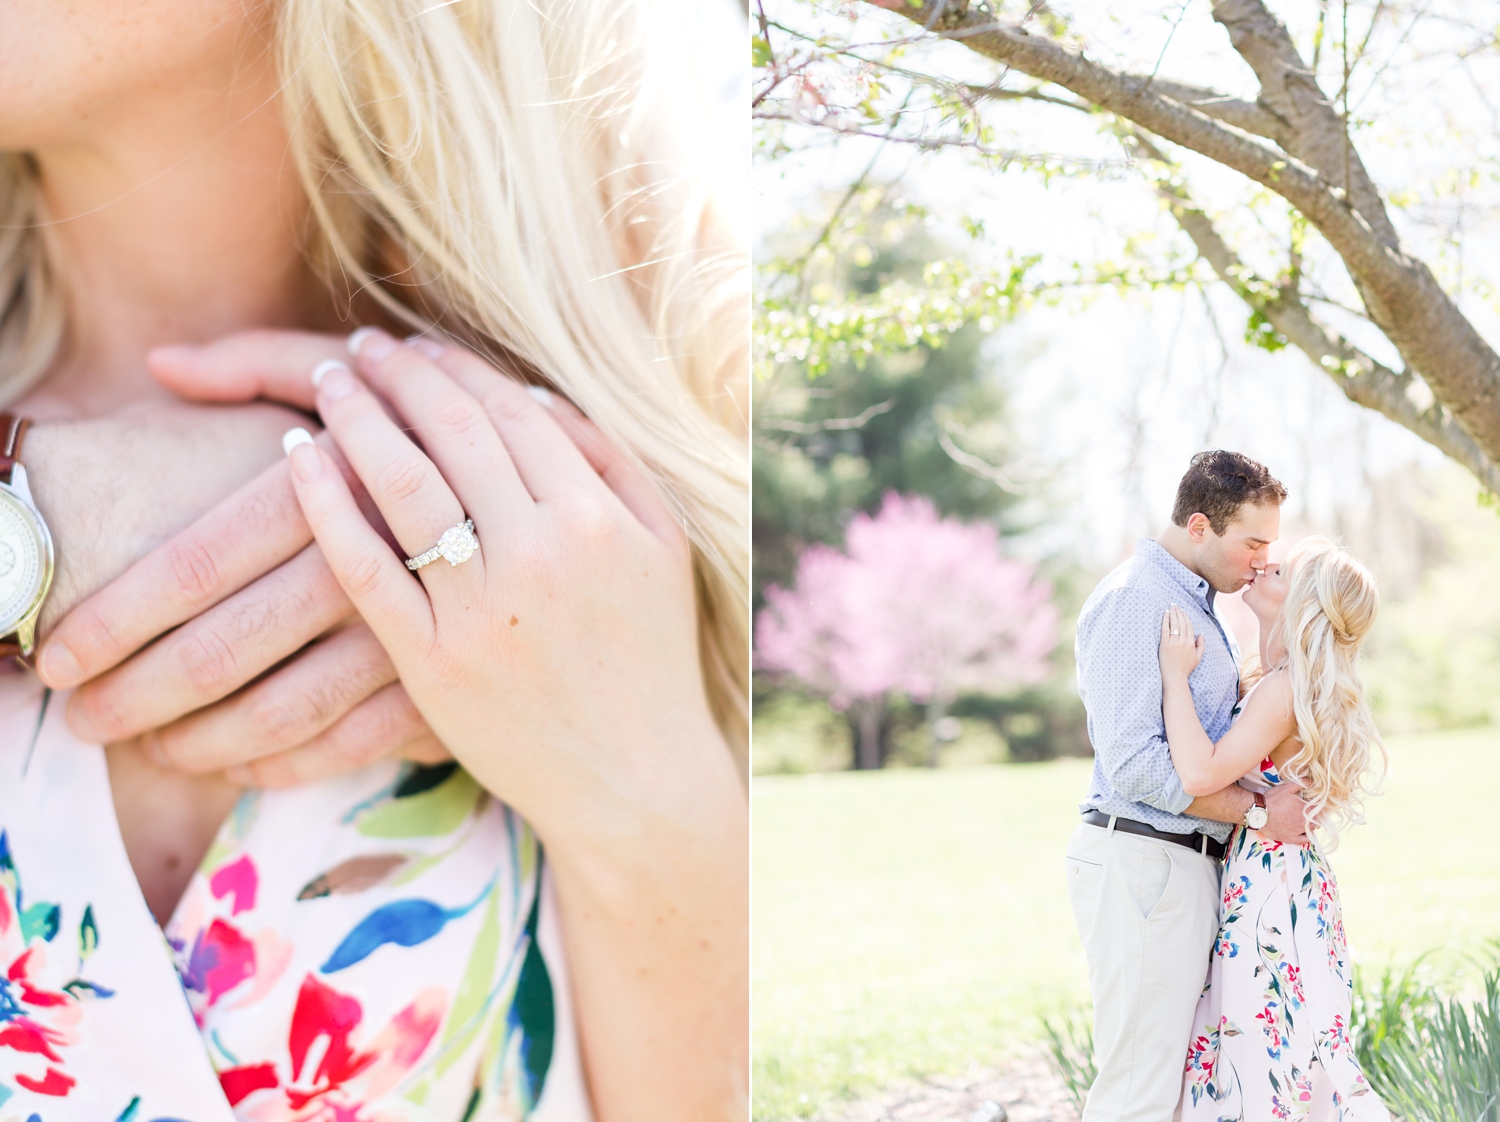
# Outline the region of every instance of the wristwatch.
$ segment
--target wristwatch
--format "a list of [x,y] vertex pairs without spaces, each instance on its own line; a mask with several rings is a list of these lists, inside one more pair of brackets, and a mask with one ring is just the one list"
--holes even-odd
[[31,421],[12,413],[0,413],[0,658],[18,656],[29,657],[34,649],[36,623],[54,575],[54,548],[49,531],[31,496],[24,466],[20,463],[21,445]]
[[1248,829],[1257,830],[1263,829],[1269,820],[1269,816],[1264,795],[1258,792],[1253,792],[1254,803],[1247,810],[1244,817],[1244,824]]

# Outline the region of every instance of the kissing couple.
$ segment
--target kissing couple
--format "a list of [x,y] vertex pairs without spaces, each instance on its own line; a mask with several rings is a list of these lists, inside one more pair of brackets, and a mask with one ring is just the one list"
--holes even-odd
[[[1389,1122],[1390,1116],[1362,1073],[1350,1043],[1351,975],[1336,883],[1326,857],[1342,828],[1359,822],[1370,761],[1386,756],[1357,675],[1358,651],[1378,612],[1376,581],[1355,558],[1326,538],[1305,538],[1277,565],[1268,561],[1286,491],[1264,466],[1236,452],[1198,453],[1179,485],[1170,526],[1102,580],[1081,610],[1075,655],[1096,763],[1066,859],[1070,898],[1089,965],[1097,1074],[1083,1111],[1084,1122],[1269,1122],[1289,1119]],[[1259,623],[1259,650],[1242,663],[1236,641],[1215,610],[1215,596],[1241,591]]]

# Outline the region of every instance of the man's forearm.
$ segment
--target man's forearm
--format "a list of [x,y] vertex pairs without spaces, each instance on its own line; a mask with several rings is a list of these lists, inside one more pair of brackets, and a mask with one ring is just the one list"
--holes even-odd
[[1236,825],[1244,821],[1246,811],[1253,803],[1253,794],[1235,783],[1209,795],[1196,797],[1184,813],[1191,816]]

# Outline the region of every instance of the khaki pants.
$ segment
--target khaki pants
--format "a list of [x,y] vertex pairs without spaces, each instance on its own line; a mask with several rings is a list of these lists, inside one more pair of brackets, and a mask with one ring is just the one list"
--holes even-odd
[[1210,955],[1219,924],[1219,866],[1213,859],[1180,845],[1081,823],[1068,845],[1066,862],[1070,897],[1088,962],[1094,1009],[1094,1046],[1098,1072],[1083,1113],[1083,1122],[1171,1122],[1178,1103],[1193,1015],[1207,976]]

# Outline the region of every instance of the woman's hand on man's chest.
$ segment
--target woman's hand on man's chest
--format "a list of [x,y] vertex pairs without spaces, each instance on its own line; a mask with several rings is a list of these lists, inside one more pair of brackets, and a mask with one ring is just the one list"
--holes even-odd
[[[396,680],[395,670],[324,565],[289,484],[279,439],[288,426],[306,419],[289,409],[258,402],[239,405],[144,405],[92,420],[35,426],[27,444],[33,488],[58,544],[59,580],[44,612],[38,670],[46,683],[60,689],[78,685],[67,715],[76,734],[104,744],[138,738],[161,763],[198,774],[243,767],[237,778],[258,785],[289,785],[344,771],[392,754],[431,762],[447,756]],[[342,339],[298,337],[328,358],[342,348]]]

